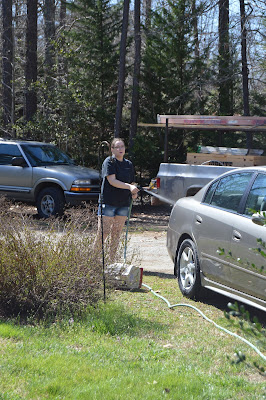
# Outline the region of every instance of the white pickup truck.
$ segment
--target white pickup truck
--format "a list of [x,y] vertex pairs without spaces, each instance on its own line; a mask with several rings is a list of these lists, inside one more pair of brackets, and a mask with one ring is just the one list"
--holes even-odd
[[156,188],[149,192],[156,198],[161,201],[173,205],[180,198],[194,195],[206,184],[213,179],[227,171],[238,168],[238,167],[214,165],[195,165],[187,164],[165,163],[161,163],[159,169],[156,179]]

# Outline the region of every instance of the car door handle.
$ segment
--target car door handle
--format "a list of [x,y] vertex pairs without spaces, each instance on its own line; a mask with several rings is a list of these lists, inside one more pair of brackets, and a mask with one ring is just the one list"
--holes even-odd
[[196,215],[196,224],[201,224],[202,222],[202,217],[201,217],[198,215]]
[[242,236],[238,231],[234,230],[233,231],[233,240],[238,241],[240,241],[242,238]]

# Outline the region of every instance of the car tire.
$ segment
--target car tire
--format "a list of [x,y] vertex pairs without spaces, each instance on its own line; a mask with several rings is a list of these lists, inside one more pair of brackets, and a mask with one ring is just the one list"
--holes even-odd
[[37,200],[37,207],[38,213],[41,218],[47,218],[51,216],[60,216],[63,214],[65,205],[65,199],[62,190],[58,188],[54,187],[49,187],[42,189],[38,195]]
[[176,263],[177,278],[179,287],[183,295],[189,298],[199,298],[201,290],[200,273],[200,266],[199,262],[197,249],[195,244],[191,239],[187,239],[182,242],[178,252]]

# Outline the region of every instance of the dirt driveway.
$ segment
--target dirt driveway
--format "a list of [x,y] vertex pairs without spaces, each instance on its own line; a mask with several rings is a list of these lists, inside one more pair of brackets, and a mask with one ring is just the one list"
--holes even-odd
[[145,231],[141,233],[129,233],[128,239],[129,237],[128,248],[127,252],[129,259],[132,254],[135,254],[134,265],[136,262],[138,266],[143,268],[144,272],[146,271],[169,274],[173,274],[173,264],[168,254],[166,247],[166,232],[155,232]]
[[128,239],[128,246],[127,250],[128,258],[133,254],[135,255],[138,266],[143,267],[144,272],[153,272],[173,275],[173,264],[168,254],[166,246],[166,232],[171,209],[168,205],[162,206],[154,206],[146,205],[142,207],[138,205],[133,207],[129,228]]

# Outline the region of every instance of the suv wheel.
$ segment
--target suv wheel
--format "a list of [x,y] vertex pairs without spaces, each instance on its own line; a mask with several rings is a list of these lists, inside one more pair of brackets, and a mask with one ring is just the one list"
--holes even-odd
[[189,298],[194,298],[199,297],[201,289],[200,274],[200,267],[198,257],[197,249],[195,243],[189,239],[185,239],[182,243],[179,250],[176,262],[177,272],[177,276],[179,287],[183,295]]
[[51,216],[59,215],[59,216],[63,214],[64,210],[65,203],[65,199],[63,194],[61,190],[58,188],[53,187],[49,187],[40,191],[40,192],[37,198],[37,209],[39,214],[41,218],[47,218]]

